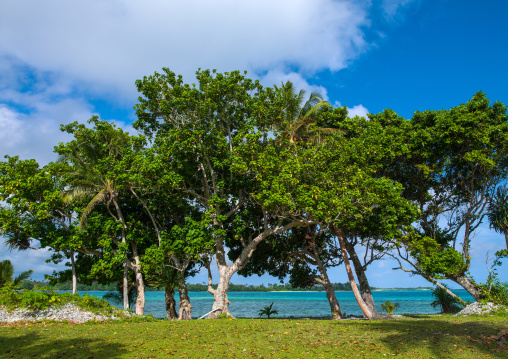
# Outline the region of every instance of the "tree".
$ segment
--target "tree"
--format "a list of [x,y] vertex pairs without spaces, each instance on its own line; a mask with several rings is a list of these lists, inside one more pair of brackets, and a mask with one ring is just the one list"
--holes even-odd
[[[163,74],[157,73],[136,82],[138,89],[142,96],[136,106],[138,119],[134,125],[150,139],[159,153],[166,158],[165,164],[172,169],[169,180],[180,193],[182,198],[192,203],[208,217],[214,244],[214,251],[219,273],[219,283],[216,289],[212,287],[213,279],[209,278],[209,292],[214,295],[212,318],[223,314],[231,315],[227,294],[231,276],[246,264],[259,243],[272,234],[281,233],[297,225],[304,225],[305,221],[298,213],[291,215],[293,205],[287,202],[286,192],[271,190],[270,199],[255,198],[259,181],[254,170],[258,155],[269,143],[268,132],[277,117],[282,117],[284,105],[279,91],[261,86],[259,82],[248,79],[237,71],[222,74],[207,70],[196,72],[199,85],[195,87],[183,83],[182,77],[165,68]],[[245,229],[243,224],[236,219],[239,214],[251,207],[257,207],[261,216],[258,227],[251,227],[247,238],[238,233]],[[226,241],[237,241],[242,244],[243,249],[230,265],[227,261]],[[278,162],[265,156],[263,166],[278,166]],[[269,212],[268,207],[274,210],[276,202],[280,204],[277,210]],[[283,225],[284,220],[289,219],[288,223]]]
[[436,284],[436,279],[449,279],[464,287],[477,301],[483,297],[480,288],[467,274],[471,264],[470,247],[474,232],[487,214],[488,204],[499,184],[506,179],[508,172],[508,126],[506,108],[501,102],[490,103],[485,94],[478,92],[470,101],[449,110],[415,112],[412,121],[401,120],[392,110],[373,116],[387,127],[397,126],[401,123],[410,130],[400,135],[407,150],[388,162],[383,173],[404,185],[403,196],[417,204],[420,210],[419,223],[403,236],[396,247],[400,258],[412,267],[405,269],[401,262],[399,269],[421,276]]
[[259,310],[259,316],[260,316],[266,315],[268,320],[269,319],[272,314],[278,314],[278,311],[273,309],[272,308],[274,303],[272,302],[270,305],[265,307],[261,310]]
[[[122,208],[121,197],[123,203],[129,203],[125,197],[130,195],[126,194],[130,187],[126,175],[131,167],[135,153],[144,146],[144,138],[130,136],[109,122],[100,120],[95,115],[88,122],[95,126],[91,129],[76,122],[61,127],[62,130],[73,135],[75,139],[65,144],[61,143],[55,150],[65,162],[72,166],[72,172],[67,173],[71,188],[65,197],[69,202],[84,197],[92,197],[81,214],[80,223],[80,232],[84,229],[89,215],[98,204],[106,203],[106,209],[112,219],[120,225],[120,242],[113,236],[108,238],[117,249],[113,249],[113,254],[123,256],[124,266],[123,293],[124,309],[128,309],[128,267],[135,272],[137,292],[135,311],[137,315],[142,315],[144,311],[144,281],[141,268],[140,253],[143,235],[135,239],[132,237],[140,233],[144,224],[136,220],[136,213],[128,219],[129,209],[136,205],[136,198],[131,198],[130,208]],[[126,256],[129,246],[132,254],[131,259]],[[103,265],[110,265],[103,261],[99,262]]]
[[489,199],[488,206],[488,219],[490,223],[490,227],[494,229],[496,232],[503,233],[505,237],[507,250],[508,248],[508,187],[498,187],[494,196]]
[[[317,284],[322,285],[325,289],[333,319],[341,319],[343,315],[338,301],[335,294],[335,290],[328,276],[327,269],[342,264],[342,259],[338,247],[327,230],[320,230],[315,224],[307,227],[296,227],[284,233],[272,236],[259,245],[248,264],[243,267],[239,274],[246,276],[255,274],[260,276],[266,273],[278,277],[281,283],[288,277],[291,288],[312,288]],[[235,253],[239,248],[230,248],[230,253]]]
[[275,89],[281,91],[282,97],[284,102],[283,115],[279,117],[273,126],[276,134],[283,138],[288,139],[291,144],[299,141],[309,141],[326,129],[316,127],[316,115],[322,107],[329,105],[318,92],[312,92],[304,104],[304,100],[306,92],[301,89],[298,93],[291,81],[287,81],[280,89],[275,85]]
[[14,272],[14,268],[12,264],[9,260],[5,260],[0,263],[0,288],[11,285],[15,287],[19,285],[21,281],[25,280],[29,278],[33,272],[32,270],[25,271],[21,273],[17,277],[13,278]]
[[24,250],[31,248],[50,248],[55,251],[53,259],[59,261],[63,260],[62,252],[71,262],[71,276],[73,284],[73,292],[76,292],[77,278],[74,253],[78,252],[87,255],[92,254],[94,246],[93,241],[86,245],[79,235],[75,224],[77,220],[76,212],[81,211],[79,204],[69,204],[62,200],[62,193],[68,184],[60,173],[68,168],[64,163],[51,163],[41,168],[35,160],[21,160],[16,156],[12,157],[6,156],[7,160],[0,163],[0,199],[6,202],[0,208],[0,233],[6,237],[6,243],[11,249]]

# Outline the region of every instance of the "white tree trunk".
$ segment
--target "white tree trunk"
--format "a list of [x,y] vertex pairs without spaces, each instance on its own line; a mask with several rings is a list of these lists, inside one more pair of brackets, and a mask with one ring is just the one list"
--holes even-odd
[[220,314],[225,314],[230,317],[234,318],[229,311],[230,300],[229,302],[228,297],[229,282],[231,277],[237,270],[227,265],[223,266],[218,264],[219,274],[219,283],[217,289],[213,290],[212,293],[214,297],[214,302],[212,307],[212,311],[207,318],[214,319],[219,318]]
[[122,295],[124,311],[130,309],[129,297],[129,293],[128,272],[128,268],[127,263],[125,260],[124,263],[123,284],[122,291]]
[[77,281],[76,268],[74,255],[74,251],[71,251],[70,254],[71,263],[72,273],[72,293],[75,294],[77,290]]
[[191,320],[192,307],[186,286],[184,282],[181,282],[178,287],[179,291],[179,295],[180,299],[179,304],[179,313],[178,320]]
[[242,268],[248,261],[254,252],[258,244],[262,242],[267,237],[273,234],[279,234],[299,225],[308,225],[308,223],[300,220],[295,220],[291,222],[283,227],[281,226],[282,220],[272,228],[265,230],[247,244],[233,264],[228,265],[226,261],[226,254],[222,237],[217,237],[215,241],[216,254],[216,258],[219,274],[219,283],[216,290],[212,289],[211,284],[211,275],[209,269],[209,286],[208,290],[214,297],[214,302],[212,308],[212,312],[207,318],[217,318],[220,314],[225,314],[232,318],[234,318],[229,311],[229,307],[230,303],[228,297],[229,282],[233,274]]
[[335,231],[340,244],[342,254],[348,277],[355,297],[364,315],[368,319],[373,319],[373,314],[367,305],[364,301],[357,287],[351,267],[349,260],[344,241],[341,231],[335,227]]

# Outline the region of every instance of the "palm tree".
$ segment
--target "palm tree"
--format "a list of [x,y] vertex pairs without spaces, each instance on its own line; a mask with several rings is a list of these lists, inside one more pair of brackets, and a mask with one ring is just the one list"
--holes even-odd
[[[95,132],[79,127],[73,127],[73,124],[67,126],[67,132],[74,134],[76,140],[67,144],[68,148],[60,148],[60,160],[72,165],[73,170],[65,174],[69,179],[71,188],[63,194],[65,200],[71,202],[78,199],[93,196],[81,215],[79,227],[81,231],[86,225],[87,218],[97,205],[104,202],[111,216],[122,223],[123,227],[122,234],[122,243],[126,243],[126,223],[118,203],[118,192],[115,181],[111,178],[104,174],[104,170],[99,169],[99,165],[103,159],[109,158],[115,161],[121,159],[123,149],[130,146],[129,136],[120,129],[106,121],[101,121],[94,117],[88,123],[94,123],[96,127]],[[129,309],[128,276],[127,261],[124,261],[123,287],[123,302],[124,310]],[[115,207],[116,215],[110,210],[111,203]],[[95,137],[100,130],[100,136]]]
[[293,84],[288,80],[280,89],[275,85],[275,89],[281,91],[285,101],[284,116],[279,122],[274,125],[275,131],[280,133],[292,143],[312,138],[311,133],[321,131],[324,129],[312,129],[316,124],[315,116],[321,107],[328,105],[328,102],[323,100],[322,96],[317,92],[312,92],[307,101],[303,103],[306,92],[303,89],[297,92]]
[[14,268],[10,260],[5,260],[0,263],[0,288],[10,285],[15,286],[19,285],[21,281],[25,280],[29,278],[33,272],[32,270],[24,271],[20,275],[13,279]]
[[[116,291],[109,291],[102,297],[107,300],[113,304],[118,305],[123,304],[123,282],[118,282]],[[136,299],[136,289],[133,282],[129,282],[128,291],[128,295],[127,299],[128,299],[129,308],[132,306]]]
[[443,284],[443,288],[436,286],[433,290],[432,295],[436,298],[431,304],[432,308],[441,307],[442,313],[456,313],[462,309],[459,300],[451,295],[446,291],[447,286]]
[[498,187],[496,192],[494,196],[490,198],[488,206],[488,218],[490,223],[490,227],[494,229],[497,233],[503,233],[505,237],[507,250],[508,248],[508,188],[504,186],[502,187]]
[[272,302],[270,305],[265,307],[261,310],[259,310],[259,316],[267,315],[267,319],[270,319],[270,316],[273,314],[278,314],[278,311],[273,309],[272,308],[274,303]]
[[388,313],[388,315],[393,315],[394,311],[399,307],[399,303],[391,303],[391,301],[385,301],[385,303],[384,304],[380,304],[380,309]]

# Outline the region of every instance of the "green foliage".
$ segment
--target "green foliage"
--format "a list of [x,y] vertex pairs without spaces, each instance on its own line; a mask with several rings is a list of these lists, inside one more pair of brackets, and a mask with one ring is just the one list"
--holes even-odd
[[398,303],[391,303],[391,301],[385,301],[385,303],[380,304],[380,309],[388,313],[388,315],[393,315],[394,311],[401,305]]
[[[473,288],[472,292],[476,294],[478,287],[466,276],[471,264],[470,246],[476,230],[487,213],[485,209],[496,188],[506,180],[508,173],[508,119],[506,106],[499,102],[491,103],[484,93],[478,92],[467,103],[445,110],[415,112],[410,122],[399,117],[393,111],[387,110],[380,114],[371,116],[398,135],[398,141],[394,144],[400,147],[400,151],[391,160],[386,161],[382,173],[404,185],[403,196],[417,203],[421,213],[413,225],[422,238],[402,245],[409,245],[406,251],[411,253],[410,266],[415,268],[415,272],[425,277],[446,278],[454,280],[458,283],[469,283],[464,287]],[[429,236],[434,242],[424,239]]]
[[0,262],[0,288],[7,286],[11,286],[15,287],[19,285],[23,281],[29,278],[33,272],[33,270],[25,271],[21,273],[18,277],[13,278],[14,270],[12,263],[8,260],[3,260],[5,261]]
[[64,293],[60,294],[50,290],[26,290],[18,291],[9,286],[0,289],[0,306],[4,305],[9,309],[15,309],[19,308],[23,309],[40,310],[46,309],[50,307],[60,307],[69,303],[73,303],[82,309],[90,311],[97,314],[111,314],[118,311],[115,307],[113,307],[105,300],[86,294],[83,296],[76,294]]
[[485,284],[480,284],[480,289],[483,294],[483,301],[488,302],[493,302],[497,304],[508,305],[508,283],[504,283],[499,279],[498,274],[498,269],[502,264],[502,259],[508,257],[508,250],[505,249],[497,252],[492,265],[489,271],[489,275]]
[[486,284],[479,285],[482,291],[483,295],[483,301],[490,302],[497,304],[508,305],[508,283],[504,283],[496,277],[489,277]]
[[[123,301],[123,292],[121,287],[119,286],[118,290],[114,291],[108,291],[102,298],[107,301],[116,305],[122,305]],[[130,309],[136,300],[137,293],[136,292],[136,288],[132,286],[133,287],[129,287],[128,296],[128,303]]]
[[[458,299],[449,294],[446,290],[438,286],[433,289],[432,294],[435,299],[430,305],[434,308],[440,307],[443,313],[455,313],[459,312],[462,308],[462,306],[458,300]],[[442,285],[446,288],[448,286]]]
[[258,315],[261,317],[261,316],[266,315],[268,320],[269,319],[272,314],[278,314],[278,311],[273,309],[272,308],[274,303],[273,302],[268,306],[267,306],[260,310],[259,311]]

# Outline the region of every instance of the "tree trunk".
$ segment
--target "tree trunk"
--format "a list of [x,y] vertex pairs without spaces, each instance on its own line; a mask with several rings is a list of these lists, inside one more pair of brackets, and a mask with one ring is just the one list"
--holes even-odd
[[365,271],[361,262],[357,255],[353,244],[349,243],[348,241],[344,241],[346,249],[348,253],[350,259],[352,260],[356,275],[359,282],[359,287],[361,294],[362,298],[373,314],[374,315],[381,315],[377,312],[372,294],[371,288],[368,281]]
[[348,277],[355,297],[362,311],[364,316],[368,319],[373,319],[374,316],[367,305],[364,301],[356,285],[356,284],[349,260],[343,237],[341,232],[338,228],[334,227],[336,235],[339,241],[342,254]]
[[178,287],[179,291],[180,300],[179,303],[179,313],[178,320],[190,320],[192,319],[191,314],[192,311],[192,307],[186,286],[184,282],[181,282]]
[[72,293],[75,294],[77,290],[77,285],[76,268],[74,255],[74,251],[71,251],[70,254],[71,263],[72,271]]
[[140,259],[138,254],[137,247],[135,243],[131,243],[131,246],[135,263],[131,265],[134,271],[136,284],[137,292],[135,307],[135,315],[144,315],[145,300],[144,281],[143,276],[141,272],[141,266]]
[[471,281],[468,277],[462,274],[463,275],[455,276],[451,276],[445,277],[455,282],[461,286],[470,293],[473,298],[477,301],[483,299],[483,295],[481,291],[475,283]]
[[129,300],[129,293],[128,272],[128,268],[127,263],[124,259],[124,265],[123,282],[122,295],[124,311],[130,309]]
[[333,320],[343,319],[343,314],[340,308],[339,303],[336,297],[335,292],[327,274],[327,270],[320,259],[313,245],[314,252],[316,256],[315,259],[319,269],[321,276],[317,278],[317,282],[321,284],[325,288],[327,299],[328,299],[332,315]]
[[144,315],[145,300],[144,281],[143,276],[139,269],[135,269],[136,284],[137,290],[137,294],[135,308],[135,314],[138,315]]
[[175,289],[171,286],[171,287],[166,286],[165,289],[165,304],[167,319],[172,320],[174,320],[178,318],[178,316],[176,312],[176,302],[174,298]]
[[[233,264],[228,265],[226,259],[226,252],[223,238],[219,236],[215,238],[215,247],[216,251],[215,255],[219,272],[219,283],[216,290],[212,288],[211,275],[209,265],[208,266],[209,281],[208,290],[214,297],[214,301],[211,314],[207,318],[217,318],[222,314],[226,314],[229,318],[234,318],[229,311],[229,307],[230,303],[228,297],[229,282],[233,274],[242,268],[248,261],[254,252],[258,244],[270,235],[282,233],[294,227],[308,223],[302,221],[294,220],[282,227],[282,218],[277,225],[271,229],[266,229],[256,237],[251,240],[244,248]],[[214,222],[215,226],[220,223]]]
[[338,320],[343,318],[343,314],[340,308],[338,300],[337,300],[333,286],[329,280],[327,276],[326,278],[328,279],[322,282],[322,284],[325,289],[327,298],[328,299],[332,315],[332,319],[334,320]]
[[211,292],[214,297],[214,302],[212,307],[212,311],[207,318],[214,319],[219,318],[220,314],[225,314],[229,317],[234,318],[229,311],[230,300],[229,302],[228,297],[229,282],[232,274],[237,271],[232,271],[230,266],[224,266],[218,265],[219,271],[219,281],[217,289],[216,289]]
[[508,250],[508,231],[504,232],[504,234],[506,243],[506,247]]

